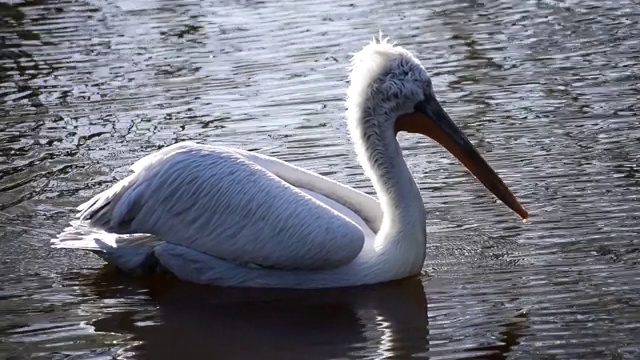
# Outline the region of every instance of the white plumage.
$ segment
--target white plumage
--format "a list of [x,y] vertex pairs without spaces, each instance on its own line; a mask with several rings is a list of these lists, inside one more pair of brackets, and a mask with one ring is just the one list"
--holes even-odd
[[124,270],[133,273],[166,270],[185,280],[201,283],[225,286],[313,288],[358,285],[392,280],[418,274],[423,266],[426,236],[425,214],[420,193],[404,161],[396,136],[400,116],[413,113],[416,104],[432,96],[431,83],[426,71],[410,53],[381,39],[369,44],[353,57],[347,103],[347,121],[358,155],[378,194],[379,200],[326,178],[270,157],[241,150],[186,142],[175,144],[143,158],[132,166],[132,174],[80,206],[79,219],[52,241],[55,247],[91,250]]

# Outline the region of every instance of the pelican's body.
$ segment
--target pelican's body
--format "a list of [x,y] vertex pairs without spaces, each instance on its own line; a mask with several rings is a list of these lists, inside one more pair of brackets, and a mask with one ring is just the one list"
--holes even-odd
[[410,53],[385,41],[371,43],[354,56],[347,102],[347,123],[361,163],[371,178],[380,200],[326,178],[268,156],[236,149],[196,144],[189,142],[175,144],[143,158],[132,166],[133,174],[80,206],[79,220],[53,240],[54,246],[91,250],[126,271],[134,273],[164,269],[185,280],[223,286],[307,288],[351,286],[388,281],[419,274],[425,258],[426,218],[420,192],[405,163],[396,136],[398,131],[420,132],[430,136],[454,153],[490,189],[521,215],[526,214],[505,186],[486,164],[437,104],[427,72]]

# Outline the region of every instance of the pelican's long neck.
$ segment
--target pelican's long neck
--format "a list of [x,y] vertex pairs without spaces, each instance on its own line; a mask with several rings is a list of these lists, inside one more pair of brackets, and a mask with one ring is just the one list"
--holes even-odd
[[359,160],[371,179],[378,196],[383,212],[383,221],[376,238],[375,248],[379,250],[394,249],[403,251],[391,251],[395,253],[415,252],[415,261],[421,266],[424,258],[426,231],[426,218],[421,195],[416,183],[405,162],[393,127],[398,112],[373,106],[370,101],[365,101],[358,107],[349,109],[347,113],[351,135],[354,141]]

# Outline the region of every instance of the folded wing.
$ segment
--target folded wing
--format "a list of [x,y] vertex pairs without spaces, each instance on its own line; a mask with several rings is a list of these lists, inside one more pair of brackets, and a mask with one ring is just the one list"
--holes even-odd
[[120,234],[146,233],[155,235],[161,240],[239,264],[249,264],[278,269],[304,269],[308,270],[333,268],[349,263],[361,252],[365,239],[362,229],[347,217],[322,203],[236,151],[224,148],[187,143],[179,143],[143,158],[132,166],[134,173],[79,207],[81,221],[88,220],[90,226],[109,232]]

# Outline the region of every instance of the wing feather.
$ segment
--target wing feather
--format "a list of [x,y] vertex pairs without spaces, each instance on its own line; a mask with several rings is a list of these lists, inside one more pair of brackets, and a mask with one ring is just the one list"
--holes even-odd
[[327,269],[347,264],[359,254],[365,241],[362,229],[348,218],[305,193],[233,150],[191,143],[179,143],[161,150],[140,160],[131,167],[136,172],[79,207],[81,220],[90,220],[90,225],[117,234],[147,233],[155,235],[165,241],[236,263],[251,263],[279,269]]

